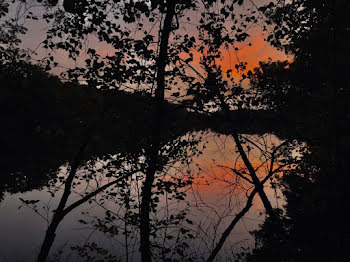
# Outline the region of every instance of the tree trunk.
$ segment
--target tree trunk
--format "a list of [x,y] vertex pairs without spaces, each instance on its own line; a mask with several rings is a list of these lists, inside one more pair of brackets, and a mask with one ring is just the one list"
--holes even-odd
[[155,98],[153,108],[154,111],[153,116],[153,120],[151,124],[151,135],[149,148],[147,153],[149,166],[146,172],[146,178],[142,188],[140,212],[140,242],[141,262],[148,262],[152,261],[151,245],[150,238],[150,213],[151,209],[150,205],[152,196],[152,186],[155,178],[155,174],[159,168],[158,165],[158,153],[160,146],[161,127],[163,119],[163,109],[165,85],[165,69],[168,59],[168,49],[169,37],[172,30],[172,22],[175,15],[175,1],[167,1],[167,8],[160,39],[160,45],[158,58],[156,63],[157,77],[156,81],[157,83],[157,87],[155,91]]
[[66,181],[63,194],[60,201],[58,206],[55,212],[48,228],[45,234],[45,237],[41,247],[40,252],[37,259],[37,262],[46,262],[48,256],[56,235],[56,230],[60,222],[61,222],[65,215],[64,211],[68,198],[71,193],[71,186],[80,162],[81,162],[86,147],[88,143],[88,140],[86,140],[80,149],[76,157],[73,161],[71,165],[71,169]]
[[[232,137],[234,138],[236,145],[244,163],[248,170],[253,182],[255,188],[256,188],[259,195],[263,203],[265,209],[267,213],[271,218],[271,219],[277,223],[278,219],[278,218],[264,190],[263,186],[260,181],[256,174],[255,170],[251,164],[243,148],[238,136],[237,132],[234,130],[232,132]],[[220,104],[222,109],[226,115],[227,120],[231,122],[232,122],[232,120],[230,114],[230,110],[228,106],[225,102],[223,95],[219,95]]]
[[62,221],[63,217],[61,214],[55,213],[55,214],[46,232],[44,240],[40,250],[40,252],[37,259],[38,262],[46,262],[47,259],[51,248],[55,239],[56,235],[56,231],[59,224]]
[[221,249],[224,243],[229,235],[236,225],[245,215],[250,209],[252,206],[254,197],[257,192],[257,191],[256,187],[249,196],[245,206],[234,218],[228,227],[223,233],[219,241],[210,255],[206,262],[210,262],[214,261],[215,258]]
[[[214,261],[215,258],[221,249],[225,242],[227,238],[230,234],[236,225],[245,215],[250,209],[251,208],[253,204],[253,200],[256,194],[257,192],[258,194],[258,189],[255,187],[248,197],[245,207],[237,214],[223,233],[220,239],[206,261],[206,262],[210,262]],[[273,169],[273,165],[275,156],[273,154],[271,161],[271,166],[269,172],[265,178],[261,181],[258,182],[260,183],[262,187],[270,177],[275,173]]]
[[237,134],[234,131],[232,135],[236,143],[239,152],[242,158],[244,163],[248,170],[252,179],[254,186],[257,190],[260,197],[263,203],[265,209],[268,215],[276,222],[278,218],[277,217],[269,200],[259,179],[256,174],[254,169],[249,160],[242,146]]

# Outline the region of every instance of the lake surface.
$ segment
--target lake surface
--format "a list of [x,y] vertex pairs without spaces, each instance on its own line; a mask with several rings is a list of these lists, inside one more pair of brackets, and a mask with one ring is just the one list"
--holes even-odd
[[[235,165],[243,167],[243,163],[238,157],[233,139],[229,136],[219,135],[212,132],[205,132],[203,141],[197,146],[204,152],[186,167],[180,166],[169,171],[166,175],[183,175],[190,170],[193,181],[192,185],[183,189],[186,193],[185,201],[167,200],[166,196],[160,198],[155,216],[164,217],[174,211],[187,210],[186,219],[193,221],[185,225],[195,238],[189,240],[190,249],[206,258],[223,232],[234,217],[244,206],[249,185],[242,181],[227,168]],[[46,186],[42,189],[13,194],[5,193],[4,199],[0,204],[0,261],[35,261],[41,245],[47,225],[47,221],[58,204],[61,194],[61,190],[52,197]],[[124,207],[112,201],[105,203],[102,207],[97,204],[98,200],[90,204],[86,203],[69,213],[59,226],[54,244],[50,254],[55,255],[62,251],[59,261],[80,261],[76,251],[71,250],[70,247],[84,244],[88,242],[93,242],[108,250],[123,261],[139,261],[138,242],[138,236],[134,231],[136,227],[129,226],[129,232],[126,248],[125,241],[125,235],[107,236],[97,230],[89,223],[105,216],[107,208],[120,215],[125,215]],[[220,254],[219,258],[231,257],[234,250],[239,251],[241,247],[254,247],[254,240],[249,232],[257,228],[265,220],[264,209],[259,198],[255,196],[254,205],[234,229]],[[281,143],[279,139],[273,135],[266,134],[262,136],[256,136],[250,135],[250,138],[267,147]],[[281,207],[284,202],[278,191],[272,190],[267,183],[265,190],[274,207]],[[261,152],[254,147],[249,155],[254,167],[259,165],[261,160]],[[21,198],[27,200],[40,200],[37,205],[40,215],[22,203]],[[76,193],[71,196],[69,203],[80,198],[79,192],[84,192],[89,185],[83,183],[75,188]],[[259,172],[259,177],[265,177],[267,168],[262,167]],[[67,174],[67,166],[63,165],[58,173]],[[131,191],[136,196],[138,187],[136,183]],[[95,168],[101,168],[101,163],[95,161]],[[116,222],[121,228],[123,222]],[[82,169],[78,172],[86,172]],[[57,182],[56,187],[61,183]]]

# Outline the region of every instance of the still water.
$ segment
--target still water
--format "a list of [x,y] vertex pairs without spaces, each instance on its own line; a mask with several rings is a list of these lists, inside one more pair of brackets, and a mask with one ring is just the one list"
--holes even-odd
[[[197,147],[202,150],[202,154],[194,159],[187,167],[186,172],[181,172],[185,169],[179,167],[167,171],[184,174],[190,170],[193,181],[192,185],[183,189],[187,193],[184,201],[170,201],[165,197],[161,197],[155,217],[161,217],[187,209],[186,218],[193,222],[185,224],[187,228],[195,238],[190,241],[189,249],[205,258],[214,247],[223,232],[237,213],[242,209],[245,203],[247,190],[251,187],[241,180],[230,171],[229,167],[243,168],[243,164],[236,151],[234,142],[230,136],[219,135],[211,132],[205,132],[203,141]],[[11,194],[5,193],[4,199],[0,204],[0,261],[34,261],[39,251],[52,212],[57,206],[62,192],[56,193],[54,197],[48,192],[48,188],[43,189],[17,194]],[[108,250],[123,261],[139,261],[138,238],[131,225],[127,241],[128,245],[125,245],[125,235],[121,234],[114,236],[106,235],[97,230],[89,222],[95,222],[100,218],[104,217],[107,208],[120,215],[125,214],[124,207],[108,201],[102,206],[97,201],[92,203],[86,203],[80,206],[67,215],[59,226],[54,244],[51,250],[51,257],[62,252],[58,261],[80,261],[76,251],[70,250],[72,246],[83,245],[89,242],[93,242]],[[264,221],[264,210],[259,198],[255,197],[253,207],[237,225],[233,231],[220,254],[221,258],[230,257],[230,252],[239,251],[241,247],[253,247],[254,243],[250,231],[258,228],[259,224]],[[255,145],[267,149],[272,146],[281,143],[278,138],[269,134],[262,136],[249,135],[250,139],[255,141]],[[253,147],[248,156],[254,167],[261,166],[258,173],[263,178],[268,167],[264,167],[262,152]],[[279,192],[272,190],[267,183],[265,190],[274,207],[283,205],[283,200],[279,196]],[[79,193],[90,187],[84,183],[76,187],[75,192],[70,198],[69,204],[80,198]],[[31,200],[40,200],[37,205],[38,213],[24,205],[20,199]],[[137,198],[137,191],[141,183],[136,183],[131,192]],[[64,164],[60,169],[59,173],[64,174],[68,171]],[[97,161],[95,165],[102,165]],[[159,234],[156,238],[163,238]],[[122,228],[122,222],[118,225]]]

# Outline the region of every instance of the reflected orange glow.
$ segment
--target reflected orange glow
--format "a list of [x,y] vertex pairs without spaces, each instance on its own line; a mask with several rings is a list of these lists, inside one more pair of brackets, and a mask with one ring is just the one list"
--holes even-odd
[[[252,187],[252,184],[237,175],[231,170],[234,166],[227,166],[226,162],[220,163],[211,163],[199,161],[198,163],[201,168],[194,180],[193,183],[196,187],[196,189],[204,189],[209,186],[212,193],[216,195],[218,191],[225,189],[231,192],[236,186],[238,191],[241,191],[245,193],[248,188]],[[257,173],[258,177],[262,180],[268,173],[270,167],[270,163],[251,162],[252,166],[256,169],[258,169]],[[250,180],[251,180],[250,176],[244,165],[245,164],[241,161],[236,164],[236,170],[237,170]],[[274,169],[276,170],[279,166],[275,165]],[[278,172],[275,176],[279,176]]]

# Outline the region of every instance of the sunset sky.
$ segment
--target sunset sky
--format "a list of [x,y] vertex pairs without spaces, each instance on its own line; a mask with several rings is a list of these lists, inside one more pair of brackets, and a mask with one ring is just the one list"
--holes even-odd
[[[248,62],[247,70],[250,70],[259,65],[259,61],[265,61],[270,58],[273,60],[291,60],[291,58],[286,56],[283,52],[277,50],[264,40],[267,33],[262,30],[258,25],[254,25],[248,32],[250,36],[245,42],[236,44],[235,47],[239,47],[237,52],[232,46],[227,50],[222,49],[222,58],[220,62],[224,73],[229,69],[231,69],[236,79],[240,79],[240,75],[235,71],[234,65],[240,62]],[[42,48],[40,44],[45,38],[45,33],[48,27],[47,23],[40,21],[21,20],[29,28],[28,33],[23,38],[22,47],[26,49],[35,50],[39,57],[45,57],[48,51]],[[114,54],[114,48],[107,44],[99,42],[94,35],[85,40],[88,45],[96,49],[101,56]],[[76,65],[82,65],[82,61],[86,58],[82,52],[81,61],[77,63],[68,60],[64,51],[55,51],[55,59],[64,67],[73,67]],[[195,26],[184,23],[178,31],[190,34],[196,30]],[[194,51],[194,60],[192,64],[193,66],[198,68],[199,58]],[[247,6],[239,7],[234,11],[238,13],[245,13],[245,9],[252,6]],[[197,13],[189,14],[193,20],[198,19],[200,12]],[[43,9],[38,8],[34,9],[34,13],[42,13]],[[59,74],[63,69],[55,69],[53,73]],[[156,28],[153,34],[157,35]],[[263,1],[258,4],[262,4],[267,1]],[[145,27],[147,27],[147,23],[145,23]]]

